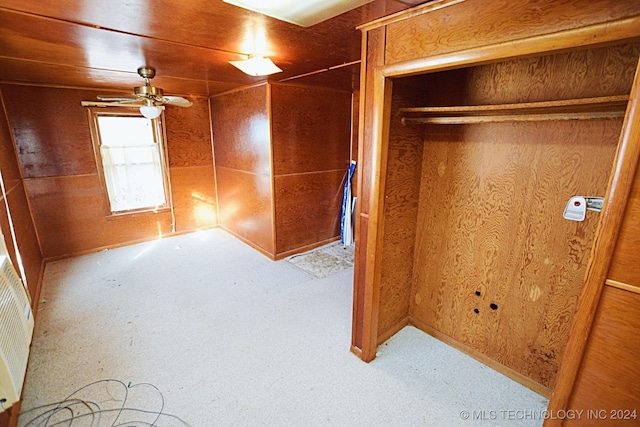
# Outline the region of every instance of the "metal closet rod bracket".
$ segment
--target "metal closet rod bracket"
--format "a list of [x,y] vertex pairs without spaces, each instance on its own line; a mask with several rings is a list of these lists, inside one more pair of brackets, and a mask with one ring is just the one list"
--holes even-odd
[[601,212],[603,205],[604,201],[604,197],[585,197],[586,205],[586,209],[592,211]]

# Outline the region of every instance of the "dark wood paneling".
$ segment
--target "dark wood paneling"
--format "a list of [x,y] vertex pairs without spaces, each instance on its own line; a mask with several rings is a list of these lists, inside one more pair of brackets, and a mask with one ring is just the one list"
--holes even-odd
[[[5,208],[5,201],[4,197],[0,193],[0,228],[2,232],[2,236],[4,239],[4,244],[7,250],[7,253],[17,270],[18,265],[17,260],[16,251],[15,251],[13,238],[11,232],[11,226],[9,222],[9,217]],[[12,198],[10,194],[7,194],[8,198]]]
[[80,105],[80,101],[95,99],[97,93],[90,91],[34,87],[11,85],[3,85],[2,89],[9,119],[23,172],[25,178],[97,173],[86,109]]
[[[10,191],[8,195],[8,202],[16,238],[26,276],[30,295],[35,306],[35,300],[39,290],[38,288],[43,266],[39,244],[23,186],[20,184]],[[8,240],[12,238],[8,226],[5,222],[3,205],[0,209],[2,216],[3,233],[7,242],[9,251],[12,255],[15,265],[17,266],[16,260],[12,244]]]
[[468,1],[390,24],[387,28],[386,65],[404,61],[434,55],[491,44],[515,40],[538,34],[555,32],[640,14],[640,3],[634,0],[621,1],[617,0],[601,0],[586,2],[576,2],[572,0],[531,0],[515,2],[508,0],[489,1]]
[[208,98],[192,98],[193,106],[186,108],[168,106],[165,116],[169,164],[172,167],[203,166],[213,166],[213,161]]
[[350,92],[359,90],[360,76],[360,62],[353,65],[341,67],[295,78],[290,80],[282,80],[288,83],[311,86],[321,87]]
[[219,221],[221,226],[254,245],[262,249],[262,251],[273,256],[275,253],[273,223],[272,192],[271,175],[260,175],[219,166],[216,166],[216,172],[219,207]]
[[[59,64],[39,63],[34,67],[32,61],[6,58],[0,58],[0,80],[15,82],[33,82],[45,85],[51,80],[51,76],[55,76],[55,86],[98,88],[104,93],[115,93],[131,95],[133,87],[142,85],[143,81],[137,73],[135,68],[126,71],[100,70],[98,79],[95,72],[89,74],[85,68],[78,68],[68,64]],[[153,81],[153,85],[164,89],[167,95],[205,95],[209,93],[219,93],[231,90],[237,87],[237,84],[202,80],[183,79],[167,76],[165,70],[160,69]]]
[[609,278],[624,283],[640,287],[640,223],[638,219],[640,218],[640,173],[637,172],[628,203],[625,216],[621,228],[609,273]]
[[[26,176],[26,190],[33,209],[34,219],[45,258],[58,257],[155,238],[161,234],[171,233],[171,216],[169,211],[158,214],[140,214],[110,217],[102,187],[99,182],[86,109],[79,104],[83,100],[94,100],[100,92],[89,90],[3,85],[10,125],[14,132],[19,158]],[[201,206],[188,199],[194,191],[203,193],[205,200],[215,200],[212,149],[209,124],[208,101],[194,98],[194,106],[188,108],[168,107],[165,114],[169,163],[189,168],[194,165],[192,181],[177,178],[178,188],[173,189],[176,196],[179,226],[191,230],[202,222],[208,227],[215,223],[215,218],[197,218],[196,212],[184,210]],[[202,176],[205,168],[209,176]]]
[[[7,196],[7,202],[12,219],[17,244],[23,264],[30,293],[33,301],[36,301],[43,263],[38,241],[21,178],[16,155],[4,109],[4,103],[0,103],[0,167]],[[8,252],[14,263],[17,267],[17,259],[14,248],[13,239],[5,207],[4,197],[0,194],[0,224]]]
[[3,106],[3,96],[0,88],[0,156],[0,169],[5,185],[7,189],[11,188],[20,182],[21,177],[14,146],[5,112]]
[[271,165],[271,145],[268,106],[268,85],[262,85],[211,98],[211,111],[215,162],[219,208],[219,219],[220,225],[271,257],[275,254],[275,233],[273,219],[273,203]]
[[[104,4],[91,1],[62,0],[53,4],[35,0],[4,0],[0,8],[0,55],[8,61],[0,63],[0,78],[44,84],[65,84],[84,87],[103,87],[113,82],[118,85],[140,66],[145,64],[155,66],[161,76],[172,76],[172,82],[162,87],[171,92],[211,95],[268,79],[272,81],[306,75],[303,83],[335,88],[353,89],[354,76],[340,65],[359,60],[360,35],[356,28],[359,24],[408,7],[411,3],[392,0],[376,0],[329,20],[304,28],[216,0],[192,0],[180,3],[167,0],[142,1],[116,0]],[[270,57],[283,69],[282,73],[266,77],[251,77],[229,65],[227,61],[245,58],[256,51]],[[316,73],[337,66],[334,70]]]
[[[202,46],[209,46],[228,51],[243,51],[247,28],[259,21],[269,35],[272,48],[279,47],[282,54],[291,57],[290,51],[304,50],[309,58],[311,46],[305,47],[310,42],[306,38],[315,39],[316,46],[322,39],[334,37],[346,42],[345,38],[354,37],[354,29],[359,24],[406,8],[414,2],[390,0],[376,0],[336,19],[324,22],[305,30],[282,21],[230,5],[218,0],[193,0],[184,4],[162,1],[132,3],[126,0],[114,0],[108,4],[93,4],[89,7],[79,7],[75,1],[62,0],[54,5],[36,1],[4,0],[2,6],[13,9],[28,11],[41,15],[54,17],[59,19],[80,22],[88,22],[104,28],[166,40],[174,40],[180,44],[190,44]],[[330,57],[343,54],[353,44],[341,47],[337,52],[323,52]],[[349,61],[341,56],[332,65]],[[321,63],[316,65],[316,69],[323,68]]]
[[344,180],[347,172],[339,170],[315,173],[280,176],[275,177],[276,246],[278,254],[287,252],[320,242],[324,242],[339,235],[340,230],[341,208]]
[[276,253],[283,256],[326,242],[339,236],[343,187],[349,162],[351,130],[351,93],[320,88],[278,84],[270,84],[271,102],[272,156],[275,187]]
[[319,88],[276,84],[271,84],[271,109],[273,164],[274,175],[279,175],[342,169],[346,170],[349,160],[349,155],[351,132],[351,93]]
[[44,258],[59,257],[91,251],[106,247],[117,246],[154,239],[171,233],[171,214],[169,210],[158,213],[144,213],[111,217],[105,216],[108,211],[105,198],[97,175],[80,175],[26,180],[25,185],[32,207],[34,220],[41,243]]
[[211,112],[216,166],[240,170],[260,174],[269,174],[271,170],[271,157],[269,119],[267,108],[267,85],[261,85],[256,87],[219,96],[211,99]]
[[640,361],[640,341],[637,336],[640,332],[640,294],[605,286],[582,363],[581,372],[578,376],[569,406],[572,410],[583,411],[583,416],[578,419],[565,421],[564,426],[638,426],[640,414],[640,372],[638,368]]
[[[102,29],[67,21],[54,20],[44,17],[16,12],[0,8],[0,27],[4,29],[3,42],[0,46],[0,56],[19,59],[33,63],[40,63],[61,65],[70,64],[77,68],[115,71],[116,70],[134,73],[139,66],[148,65],[155,67],[159,74],[206,81],[208,76],[215,76],[212,80],[219,80],[236,83],[240,85],[253,83],[260,80],[240,72],[227,63],[231,60],[241,60],[247,58],[237,49],[235,54],[232,50],[224,51],[191,44],[177,45],[171,42],[172,35],[159,39],[137,36],[135,30],[128,34],[116,31],[106,31]],[[52,75],[37,83],[58,83]],[[169,92],[178,89],[171,86],[163,86]],[[143,16],[150,16],[148,10]],[[89,77],[97,78],[88,73]]]
[[217,225],[217,203],[213,164],[193,167],[171,167],[170,175],[176,232],[192,231]]

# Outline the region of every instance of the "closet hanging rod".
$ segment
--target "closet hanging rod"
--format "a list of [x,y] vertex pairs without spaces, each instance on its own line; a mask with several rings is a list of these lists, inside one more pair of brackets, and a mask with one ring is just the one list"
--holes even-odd
[[627,95],[601,97],[537,102],[505,104],[432,107],[423,107],[403,108],[399,109],[403,124],[458,124],[515,121],[568,120],[583,120],[613,118],[624,117],[628,100]]
[[466,116],[430,117],[402,117],[400,122],[404,125],[417,124],[473,124],[484,123],[507,122],[557,121],[564,120],[587,120],[602,119],[621,118],[625,116],[625,111],[611,111],[609,112],[571,113],[530,114],[516,115],[512,114],[506,115],[488,115]]

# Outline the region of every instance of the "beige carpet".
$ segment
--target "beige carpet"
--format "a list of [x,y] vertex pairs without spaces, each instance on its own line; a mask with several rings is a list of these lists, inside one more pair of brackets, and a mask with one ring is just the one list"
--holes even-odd
[[[406,327],[379,348],[378,358],[367,365],[350,352],[353,267],[319,279],[285,260],[274,262],[220,230],[214,229],[47,264],[38,316],[24,392],[20,426],[129,427],[280,426],[540,426],[548,400],[413,327]],[[513,421],[511,414],[528,418]]]

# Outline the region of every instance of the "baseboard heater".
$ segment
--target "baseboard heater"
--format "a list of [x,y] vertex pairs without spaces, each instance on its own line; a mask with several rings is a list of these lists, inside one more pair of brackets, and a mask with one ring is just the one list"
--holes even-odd
[[25,376],[31,341],[33,333],[34,321],[28,294],[9,258],[5,255],[0,255],[0,413],[9,408],[20,399]]

